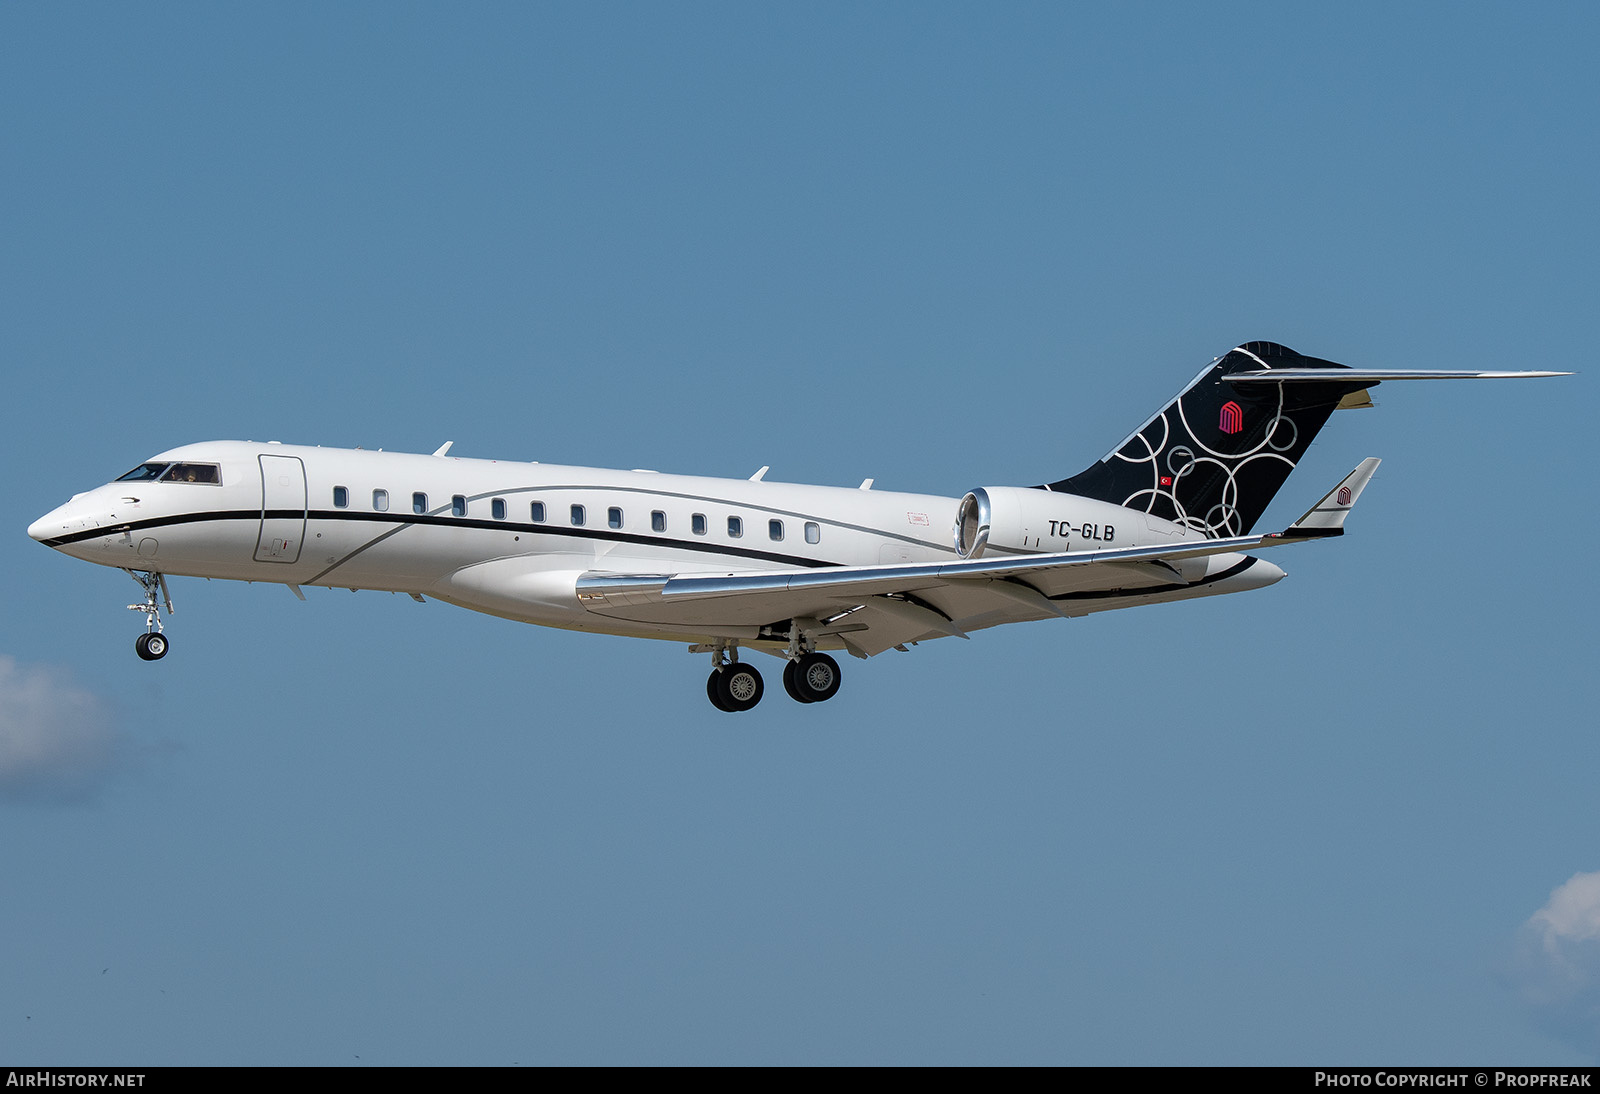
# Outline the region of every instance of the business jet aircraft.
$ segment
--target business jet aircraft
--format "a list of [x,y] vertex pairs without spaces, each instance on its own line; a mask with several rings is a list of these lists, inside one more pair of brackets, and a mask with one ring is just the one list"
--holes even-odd
[[1244,552],[1336,535],[1380,461],[1369,457],[1288,529],[1274,534],[1250,534],[1269,502],[1335,409],[1372,406],[1367,390],[1386,380],[1553,376],[1554,372],[1439,372],[1356,369],[1253,341],[1217,359],[1128,439],[1080,474],[1038,486],[976,488],[960,499],[880,491],[765,482],[765,467],[746,481],[448,457],[448,443],[430,456],[223,440],[189,445],[159,454],[108,484],[78,495],[28,528],[31,537],[71,556],[127,571],[145,591],[137,655],[154,662],[169,651],[160,615],[173,612],[166,577],[176,575],[283,583],[299,597],[306,585],[395,591],[546,626],[684,642],[713,659],[707,695],[721,711],[751,710],[763,696],[763,678],[738,652],[750,648],[785,658],[784,687],[801,704],[829,700],[840,688],[840,668],[827,649],[860,657],[1012,622],[1047,619],[1261,588],[1285,576],[1279,567]]

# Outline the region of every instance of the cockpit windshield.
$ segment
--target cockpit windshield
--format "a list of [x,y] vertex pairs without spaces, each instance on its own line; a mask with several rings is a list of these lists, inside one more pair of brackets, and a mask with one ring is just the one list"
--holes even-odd
[[163,482],[194,483],[220,485],[220,469],[214,464],[152,462],[141,465],[115,480],[119,482],[140,482],[156,480]]
[[145,463],[113,481],[120,482],[128,482],[149,481],[155,479],[170,465],[164,462]]
[[174,463],[167,471],[160,476],[160,481],[213,484],[220,484],[219,468],[214,464]]

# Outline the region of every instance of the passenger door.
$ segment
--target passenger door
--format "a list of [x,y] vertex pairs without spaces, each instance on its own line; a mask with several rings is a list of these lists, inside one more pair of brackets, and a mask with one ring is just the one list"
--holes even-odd
[[264,562],[295,563],[299,558],[306,522],[307,500],[306,478],[302,461],[297,457],[261,455],[259,459],[262,478],[262,517],[255,560]]

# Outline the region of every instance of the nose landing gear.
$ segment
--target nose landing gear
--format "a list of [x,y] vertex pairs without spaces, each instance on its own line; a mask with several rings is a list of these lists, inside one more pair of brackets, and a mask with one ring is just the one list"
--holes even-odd
[[127,605],[128,609],[145,613],[147,620],[147,631],[136,639],[135,648],[138,656],[145,661],[159,660],[168,653],[169,643],[163,632],[160,616],[163,603],[167,614],[172,614],[174,610],[164,577],[161,573],[126,570],[141,587],[146,595],[144,603]]

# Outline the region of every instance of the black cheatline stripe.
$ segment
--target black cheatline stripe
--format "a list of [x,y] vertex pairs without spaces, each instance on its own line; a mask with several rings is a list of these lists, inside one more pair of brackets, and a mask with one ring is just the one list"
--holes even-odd
[[241,511],[240,510],[191,513],[121,523],[78,532],[42,541],[48,546],[56,547],[122,533],[181,524],[226,520],[248,520],[259,521],[265,516],[275,516],[286,515],[290,518],[304,515],[301,510],[275,511],[264,514],[258,510]]
[[719,543],[596,528],[411,514],[293,510],[243,511],[233,510],[176,515],[119,524],[42,541],[52,547],[128,532],[221,520],[297,519],[395,524],[400,526],[354,550],[319,577],[387,537],[413,525],[510,531],[639,544],[771,561],[809,568],[828,568],[841,563]]
[[1248,557],[1241,562],[1216,575],[1194,583],[1182,584],[1172,584],[1134,589],[1125,589],[1094,591],[1085,591],[1052,595],[1048,599],[1055,601],[1087,600],[1130,597],[1193,589],[1225,580],[1242,572],[1255,564],[1259,559]]

